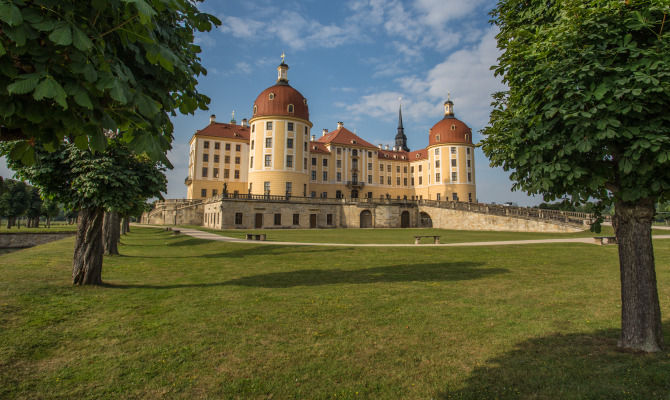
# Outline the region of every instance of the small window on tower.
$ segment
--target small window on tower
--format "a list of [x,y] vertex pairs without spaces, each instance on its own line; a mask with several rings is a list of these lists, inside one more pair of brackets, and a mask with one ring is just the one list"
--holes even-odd
[[457,130],[456,129],[456,125],[454,124],[452,124],[451,129],[453,131]]
[[257,107],[258,106],[254,105],[253,110],[253,111],[254,116],[257,112]]
[[273,100],[275,98],[275,94],[271,92],[269,95],[269,100]]
[[289,113],[293,113],[294,111],[294,106],[293,104],[289,104],[288,107],[288,111]]

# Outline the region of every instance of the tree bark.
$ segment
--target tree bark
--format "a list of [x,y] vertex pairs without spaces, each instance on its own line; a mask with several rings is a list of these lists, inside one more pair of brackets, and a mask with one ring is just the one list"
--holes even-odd
[[101,276],[103,260],[102,226],[104,211],[102,208],[90,208],[79,211],[78,225],[73,260],[73,284],[78,285],[98,285],[102,284]]
[[121,219],[121,234],[124,235],[128,233],[128,218],[129,217],[125,216]]
[[103,231],[103,237],[104,255],[119,255],[118,249],[119,233],[119,221],[117,212],[104,212]]
[[653,199],[644,199],[634,203],[616,202],[613,224],[618,243],[620,267],[622,308],[621,312],[622,328],[619,344],[620,348],[649,352],[657,352],[662,350],[663,344],[663,338],[660,309],[655,270],[655,266],[651,233],[652,220],[655,213],[654,203]]

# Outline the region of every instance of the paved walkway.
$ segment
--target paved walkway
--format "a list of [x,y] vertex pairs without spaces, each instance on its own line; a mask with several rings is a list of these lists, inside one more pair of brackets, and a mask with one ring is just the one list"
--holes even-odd
[[[513,245],[540,244],[547,243],[575,243],[596,244],[593,238],[544,239],[530,240],[496,241],[435,244],[358,244],[336,243],[317,243],[295,242],[267,241],[247,240],[223,236],[216,234],[199,230],[179,227],[175,228],[183,234],[200,239],[236,243],[276,245],[307,246],[355,247],[447,247],[480,246]],[[144,227],[148,227],[164,229],[166,226],[146,225],[132,224],[135,226]],[[670,239],[670,235],[655,235],[653,239]]]

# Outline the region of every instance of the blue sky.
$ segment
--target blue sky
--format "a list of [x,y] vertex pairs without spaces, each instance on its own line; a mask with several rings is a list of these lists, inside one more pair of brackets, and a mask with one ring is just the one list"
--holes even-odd
[[[321,129],[335,130],[338,121],[343,121],[346,127],[371,143],[392,145],[396,130],[399,100],[402,96],[404,124],[410,150],[427,147],[429,129],[442,118],[444,102],[450,92],[456,116],[472,128],[475,142],[481,140],[479,132],[487,123],[492,93],[503,87],[488,68],[496,62],[498,52],[488,14],[495,4],[494,0],[306,0],[294,1],[252,0],[209,0],[201,4],[201,9],[217,16],[223,23],[219,28],[198,36],[196,40],[202,47],[201,59],[209,74],[200,79],[199,89],[211,98],[210,110],[175,118],[175,142],[169,156],[175,167],[168,175],[168,198],[184,198],[186,193],[183,179],[187,176],[188,142],[195,131],[206,126],[210,114],[217,114],[217,121],[229,121],[234,110],[238,122],[243,118],[250,118],[254,100],[261,91],[274,84],[281,53],[285,51],[290,84],[308,98],[314,134],[320,135]],[[491,169],[481,150],[476,149],[478,200],[486,202],[515,201],[522,205],[533,205],[542,201],[511,190],[508,174],[499,169]],[[6,169],[0,163],[0,174],[7,177]]]

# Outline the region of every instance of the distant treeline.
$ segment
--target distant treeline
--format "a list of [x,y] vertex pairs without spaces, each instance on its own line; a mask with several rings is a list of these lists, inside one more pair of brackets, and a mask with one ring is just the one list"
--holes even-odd
[[38,227],[42,218],[48,228],[52,220],[63,220],[68,219],[73,222],[76,218],[76,213],[68,212],[64,211],[59,204],[47,198],[42,198],[38,189],[23,182],[11,179],[4,179],[0,176],[0,218],[7,218],[7,228],[20,227],[22,218],[26,220],[25,227]]

